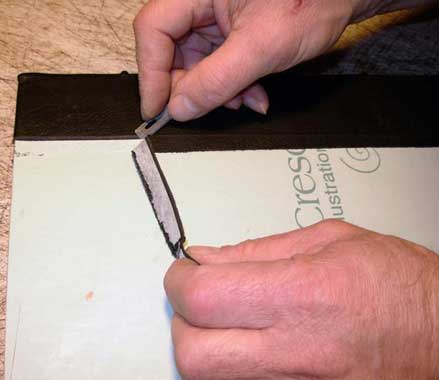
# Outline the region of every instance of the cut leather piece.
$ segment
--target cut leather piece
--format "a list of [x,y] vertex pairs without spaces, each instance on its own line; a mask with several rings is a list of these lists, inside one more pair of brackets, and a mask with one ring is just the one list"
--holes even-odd
[[146,193],[152,206],[156,218],[162,231],[167,244],[173,256],[178,259],[185,257],[197,262],[186,253],[184,248],[185,240],[184,230],[182,224],[174,198],[155,154],[152,145],[147,137],[132,151],[133,160]]

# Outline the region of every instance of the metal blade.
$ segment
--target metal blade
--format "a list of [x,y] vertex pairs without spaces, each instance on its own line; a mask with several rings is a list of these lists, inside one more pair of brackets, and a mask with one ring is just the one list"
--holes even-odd
[[165,126],[168,122],[172,120],[172,119],[168,112],[166,107],[159,115],[154,118],[143,123],[135,130],[136,135],[141,139],[147,138],[147,137],[152,135]]

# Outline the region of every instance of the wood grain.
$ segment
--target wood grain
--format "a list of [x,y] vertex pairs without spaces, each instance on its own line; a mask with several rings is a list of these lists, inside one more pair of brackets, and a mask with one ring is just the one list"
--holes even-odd
[[[77,0],[1,0],[0,6],[0,174],[0,374],[3,378],[4,354],[4,340],[8,236],[10,209],[13,144],[12,140],[17,85],[16,76],[22,72],[77,73],[118,73],[122,71],[136,72],[133,34],[131,24],[134,16],[144,3],[140,0],[101,0],[97,1]],[[361,24],[349,27],[336,47],[343,50],[361,40],[366,40],[378,31],[388,29],[390,25],[410,22],[413,16],[413,12],[401,12],[371,19]],[[388,46],[394,45],[395,40],[403,40],[405,36],[390,34],[388,38],[386,33],[382,34],[381,41],[387,41]],[[357,59],[354,53],[351,59],[351,63]],[[387,53],[385,49],[380,54],[385,57]],[[395,51],[401,48],[396,46]]]
[[135,15],[141,7],[143,2],[139,0],[128,0],[124,1],[114,0],[91,1],[81,0],[54,0],[50,1],[32,0],[2,0],[0,4],[0,159],[0,355],[0,378],[4,373],[4,336],[6,305],[6,289],[8,238],[10,209],[13,145],[12,141],[17,84],[16,76],[22,72],[72,73],[118,73],[122,71],[137,72],[136,66],[133,34],[131,24]]

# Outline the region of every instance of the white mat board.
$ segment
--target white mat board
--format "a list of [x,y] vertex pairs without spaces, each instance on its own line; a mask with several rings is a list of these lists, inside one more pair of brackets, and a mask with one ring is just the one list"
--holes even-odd
[[[172,259],[133,165],[130,151],[137,141],[49,142],[16,142],[10,243],[7,318],[6,378],[23,380],[76,379],[138,379],[165,380],[178,378],[173,363],[169,327],[171,311],[167,304],[162,286],[162,278]],[[355,150],[335,150],[251,151],[159,154],[158,158],[176,199],[189,243],[209,245],[231,244],[242,240],[286,231],[310,224],[322,218],[337,217],[368,228],[413,240],[434,250],[439,251],[439,149],[379,149]]]

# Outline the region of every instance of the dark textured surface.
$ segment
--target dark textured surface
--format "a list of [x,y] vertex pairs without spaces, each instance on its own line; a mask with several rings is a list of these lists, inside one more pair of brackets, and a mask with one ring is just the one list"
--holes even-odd
[[407,22],[381,31],[352,48],[347,50],[335,66],[323,69],[326,73],[335,74],[359,74],[366,73],[370,74],[405,75],[428,75],[439,74],[439,7],[436,10],[421,14]]
[[329,74],[358,74],[381,75],[439,75],[439,3],[435,8],[423,11],[394,25],[385,27],[376,33],[371,33],[368,37],[361,39],[358,43],[346,48],[317,59],[313,62],[305,64],[300,68],[304,71],[310,71]]
[[[398,146],[429,146],[438,145],[438,140],[434,133],[439,114],[437,107],[439,103],[439,76],[420,77],[398,76],[363,76],[299,75],[291,71],[265,78],[263,82],[271,98],[271,107],[268,116],[258,115],[246,109],[237,112],[220,108],[200,119],[185,123],[172,122],[151,138],[157,152],[172,151],[257,149],[321,147]],[[102,139],[135,138],[134,130],[140,122],[137,77],[133,75],[56,75],[27,74],[20,75],[15,135],[16,139]]]

